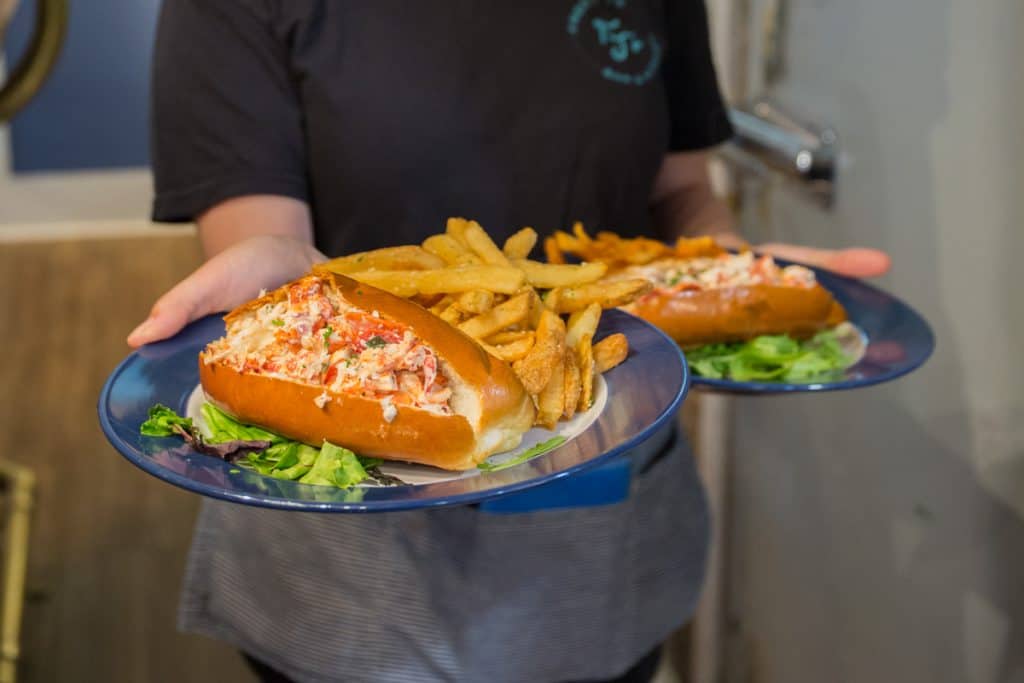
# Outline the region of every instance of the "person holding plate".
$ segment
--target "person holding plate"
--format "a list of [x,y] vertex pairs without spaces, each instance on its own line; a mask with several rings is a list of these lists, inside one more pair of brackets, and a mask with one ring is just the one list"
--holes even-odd
[[[170,337],[199,316],[226,310],[304,273],[325,258],[384,246],[419,243],[452,216],[473,217],[500,241],[526,224],[548,233],[578,220],[591,227],[671,238],[683,234],[711,234],[735,241],[730,214],[711,192],[707,171],[709,150],[732,134],[710,57],[706,14],[702,0],[562,0],[542,3],[404,2],[345,3],[328,0],[164,0],[154,57],[152,148],[156,221],[196,221],[207,262],[156,302],[149,317],[127,338],[133,347]],[[709,523],[706,503],[685,438],[670,424],[629,454],[628,496],[589,507],[566,505],[516,514],[498,514],[475,506],[373,515],[324,515],[270,511],[204,499],[189,560],[180,614],[181,628],[223,640],[243,650],[263,681],[647,681],[654,674],[661,642],[692,615],[703,576]],[[765,250],[859,276],[880,274],[889,267],[886,255],[867,251],[833,252],[775,245]]]

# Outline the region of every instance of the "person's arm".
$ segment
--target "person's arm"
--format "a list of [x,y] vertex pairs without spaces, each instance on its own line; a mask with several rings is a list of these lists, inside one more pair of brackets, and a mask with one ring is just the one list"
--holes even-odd
[[658,233],[672,240],[680,236],[713,235],[724,243],[739,239],[733,229],[733,215],[723,201],[714,194],[711,184],[708,169],[710,154],[704,150],[667,153],[656,177],[651,198],[652,213]]
[[202,214],[197,220],[200,238],[208,260],[193,273],[157,300],[147,318],[127,338],[129,345],[135,347],[172,336],[190,322],[210,313],[230,310],[257,295],[260,289],[272,289],[306,272],[312,264],[327,258],[312,246],[312,228],[309,209],[305,203],[288,197],[267,195],[237,197],[218,204]]
[[303,274],[313,262],[325,259],[313,248],[302,106],[289,62],[288,45],[271,4],[234,0],[163,0],[153,57],[151,154],[154,177],[153,220],[197,223],[207,262],[156,302],[148,319],[127,337],[134,347],[173,335],[189,322],[205,314],[229,310],[258,294]]
[[247,195],[226,200],[217,204],[200,215],[196,221],[199,235],[205,256],[209,259],[237,243],[256,236],[275,236],[292,239],[309,245],[313,245],[313,234],[310,210],[307,203],[290,197],[270,195]]
[[[668,153],[655,180],[651,195],[652,213],[660,234],[673,238],[681,236],[711,235],[725,247],[734,248],[746,243],[734,229],[732,213],[724,202],[714,194],[708,171],[709,153],[704,150]],[[824,268],[855,277],[871,277],[883,275],[890,268],[890,257],[885,253],[874,249],[854,248],[838,250],[821,249],[787,244],[770,243],[755,246],[756,250],[790,260]]]

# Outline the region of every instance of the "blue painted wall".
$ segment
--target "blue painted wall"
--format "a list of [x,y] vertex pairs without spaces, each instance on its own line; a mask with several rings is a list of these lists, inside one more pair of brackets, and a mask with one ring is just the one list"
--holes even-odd
[[[21,172],[140,167],[148,165],[148,97],[150,62],[159,0],[70,0],[70,19],[66,41],[59,61],[51,77],[39,94],[11,123],[11,140],[14,172]],[[22,54],[30,36],[34,17],[33,0],[21,0],[19,9],[7,32],[4,52],[9,65]]]

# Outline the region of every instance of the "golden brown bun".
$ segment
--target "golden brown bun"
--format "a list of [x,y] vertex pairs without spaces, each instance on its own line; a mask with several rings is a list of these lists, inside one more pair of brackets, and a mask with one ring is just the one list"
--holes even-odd
[[[265,376],[241,373],[219,362],[206,363],[200,355],[200,381],[209,400],[242,422],[261,426],[290,438],[318,446],[325,440],[363,455],[420,463],[450,470],[470,469],[493,453],[516,447],[533,422],[535,409],[531,399],[510,367],[487,353],[468,336],[416,304],[338,274],[318,272],[349,304],[366,311],[377,311],[381,317],[401,322],[435,351],[442,362],[455,377],[451,377],[453,415],[439,415],[407,406],[398,406],[398,413],[390,423],[385,420],[381,402],[328,391],[329,401],[320,409],[313,400],[322,394],[324,388]],[[226,323],[286,297],[286,285],[227,314]]]
[[683,347],[690,347],[709,343],[742,341],[766,334],[789,334],[798,338],[803,338],[844,321],[847,316],[841,305],[820,284],[809,288],[768,285],[750,285],[737,287],[667,293],[656,291],[627,306],[626,310],[656,325]]

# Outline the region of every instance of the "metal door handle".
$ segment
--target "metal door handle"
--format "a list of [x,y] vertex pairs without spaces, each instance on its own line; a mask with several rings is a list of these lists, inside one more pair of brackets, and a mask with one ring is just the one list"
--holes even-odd
[[722,156],[741,169],[763,175],[770,172],[778,174],[807,193],[811,198],[823,207],[831,207],[835,197],[836,171],[839,150],[837,134],[833,128],[812,125],[798,119],[773,102],[762,98],[748,107],[731,109],[729,114],[736,136],[722,149]]

